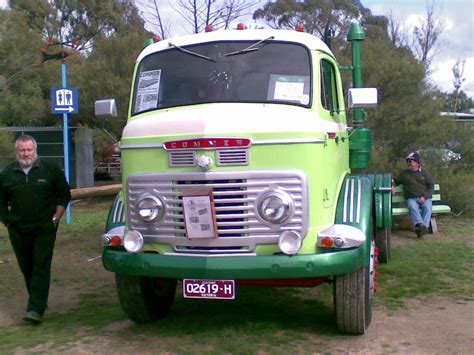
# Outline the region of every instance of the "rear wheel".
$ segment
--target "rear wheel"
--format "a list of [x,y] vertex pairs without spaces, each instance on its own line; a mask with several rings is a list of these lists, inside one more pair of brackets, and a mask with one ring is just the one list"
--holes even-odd
[[378,260],[382,263],[387,263],[391,256],[391,228],[383,228],[377,229],[375,239],[375,243],[378,250]]
[[116,273],[116,284],[119,300],[122,308],[130,319],[138,323],[147,323],[167,316],[171,308],[175,296],[177,281],[173,279],[161,279],[146,277],[140,277],[120,274]]
[[375,285],[375,245],[372,241],[370,253],[370,264],[359,269],[353,272],[335,277],[334,284],[334,304],[337,324],[340,331],[349,334],[364,334],[371,321],[372,315],[372,297],[374,293]]

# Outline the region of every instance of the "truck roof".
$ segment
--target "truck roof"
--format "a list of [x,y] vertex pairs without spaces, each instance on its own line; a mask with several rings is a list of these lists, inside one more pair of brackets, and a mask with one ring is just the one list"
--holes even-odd
[[320,50],[332,54],[331,50],[327,46],[322,40],[308,33],[300,32],[293,30],[271,29],[249,29],[247,30],[221,30],[183,36],[162,40],[146,47],[142,51],[136,60],[139,61],[149,54],[159,51],[165,50],[170,48],[169,43],[182,47],[187,45],[220,41],[257,41],[266,39],[273,36],[275,41],[281,41],[299,43],[311,50]]

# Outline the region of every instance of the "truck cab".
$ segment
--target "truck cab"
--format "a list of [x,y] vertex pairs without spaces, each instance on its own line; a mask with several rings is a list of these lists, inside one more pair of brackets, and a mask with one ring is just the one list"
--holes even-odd
[[[370,136],[364,127],[349,127],[339,65],[329,48],[319,39],[307,33],[288,30],[225,30],[192,35],[160,41],[145,47],[138,57],[134,71],[128,120],[120,141],[123,188],[110,210],[105,233],[102,237],[104,268],[115,273],[118,295],[123,309],[134,322],[149,322],[166,316],[171,309],[177,286],[182,287],[183,297],[191,298],[234,299],[237,288],[247,285],[309,287],[328,281],[334,284],[336,322],[342,332],[362,335],[370,323],[372,298],[376,285],[376,257],[375,234],[390,225],[381,219],[388,205],[382,203],[377,209],[376,177],[353,173],[352,169],[367,166],[370,155]],[[358,109],[376,106],[376,89],[352,88],[349,92],[348,106]],[[111,115],[116,110],[113,100],[96,101],[96,116]],[[380,186],[391,185],[387,179]]]

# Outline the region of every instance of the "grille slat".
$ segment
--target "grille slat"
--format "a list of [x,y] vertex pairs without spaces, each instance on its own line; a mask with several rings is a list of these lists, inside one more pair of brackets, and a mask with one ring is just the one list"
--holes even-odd
[[[219,247],[222,253],[227,253],[231,249],[253,253],[257,245],[264,244],[276,244],[281,230],[291,229],[305,236],[307,231],[307,218],[308,214],[306,182],[305,177],[302,173],[294,171],[286,172],[274,171],[260,172],[251,171],[237,172],[212,172],[160,174],[149,174],[131,175],[127,181],[128,201],[128,219],[130,228],[139,230],[145,238],[145,243],[167,243],[171,244],[175,252],[183,252],[183,245],[188,253],[190,248],[200,248],[199,254],[206,254],[206,250],[213,253],[218,252]],[[212,188],[217,222],[218,238],[210,239],[191,239],[186,238],[184,218],[182,208],[182,197],[181,188],[198,187],[208,186]],[[292,218],[280,227],[265,223],[256,217],[256,200],[258,196],[270,188],[277,188],[289,193],[294,201],[295,210]],[[149,194],[158,196],[163,200],[166,210],[165,218],[157,223],[147,223],[142,221],[136,213],[136,205],[141,197]]]

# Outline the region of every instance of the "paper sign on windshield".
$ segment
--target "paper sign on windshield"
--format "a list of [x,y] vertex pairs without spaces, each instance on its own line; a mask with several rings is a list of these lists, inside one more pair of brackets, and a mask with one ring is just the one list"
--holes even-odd
[[135,106],[135,113],[152,109],[157,107],[159,89],[160,83],[161,73],[161,69],[157,69],[159,70],[154,70],[141,72],[139,76]]

